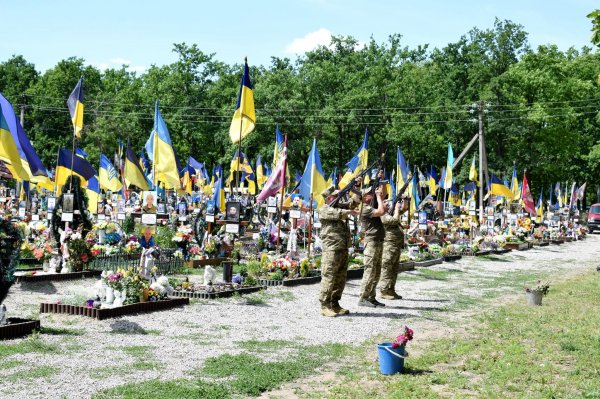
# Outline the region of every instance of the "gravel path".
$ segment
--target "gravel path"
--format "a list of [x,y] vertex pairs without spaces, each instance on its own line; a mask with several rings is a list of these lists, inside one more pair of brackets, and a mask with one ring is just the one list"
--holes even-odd
[[[319,313],[318,285],[268,289],[265,294],[253,295],[264,302],[250,306],[243,297],[209,301],[198,301],[188,306],[166,311],[98,321],[78,316],[39,314],[43,327],[63,328],[81,335],[41,334],[39,340],[56,348],[55,352],[15,354],[1,360],[14,363],[12,368],[0,365],[0,376],[5,382],[0,387],[0,398],[86,398],[101,390],[132,382],[153,379],[167,380],[186,377],[189,371],[199,368],[207,358],[237,351],[232,343],[253,339],[299,341],[306,345],[336,342],[358,344],[376,335],[392,332],[408,320],[419,320],[420,330],[436,329],[436,320],[428,321],[431,315],[449,320],[456,316],[456,312],[446,312],[445,308],[460,309],[460,300],[520,292],[524,282],[547,276],[550,282],[562,278],[565,274],[595,267],[598,262],[600,235],[592,235],[583,241],[497,256],[489,259],[467,258],[400,275],[396,290],[406,298],[400,301],[385,301],[388,307],[375,309],[357,307],[360,280],[348,281],[341,304],[352,312],[348,317],[322,318]],[[95,280],[88,279],[74,282],[24,284],[14,286],[5,302],[11,316],[36,315],[40,302],[56,301],[68,294],[84,295]],[[280,357],[284,354],[274,351],[266,355],[267,359]],[[19,344],[23,340],[12,340],[7,345]],[[131,365],[144,361],[139,370]]]

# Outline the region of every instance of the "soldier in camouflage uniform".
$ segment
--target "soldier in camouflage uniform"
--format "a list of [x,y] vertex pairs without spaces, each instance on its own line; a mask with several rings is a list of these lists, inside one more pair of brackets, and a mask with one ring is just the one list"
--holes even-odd
[[372,194],[370,189],[364,190],[362,199],[363,203],[360,218],[362,227],[364,234],[364,271],[360,292],[359,306],[374,307],[383,307],[385,305],[375,299],[376,293],[376,287],[380,277],[382,260],[383,244],[385,233],[380,217],[385,214],[383,195],[381,188],[377,188],[376,193],[378,204],[377,210],[370,206],[372,198]]
[[[386,212],[381,218],[385,233],[383,249],[382,272],[380,282],[380,295],[382,299],[402,299],[402,297],[395,292],[395,288],[398,272],[400,254],[404,244],[404,238],[401,226],[401,215],[407,210],[408,201],[396,202],[394,214],[390,215]],[[386,211],[389,211],[390,203],[386,201]]]
[[321,193],[326,200],[326,204],[318,211],[321,224],[321,238],[323,245],[321,268],[321,288],[320,292],[321,312],[323,316],[332,317],[349,313],[347,309],[342,308],[339,304],[346,282],[348,263],[348,248],[351,243],[351,235],[347,224],[348,216],[355,215],[355,211],[330,206],[331,201],[337,197],[333,185]]

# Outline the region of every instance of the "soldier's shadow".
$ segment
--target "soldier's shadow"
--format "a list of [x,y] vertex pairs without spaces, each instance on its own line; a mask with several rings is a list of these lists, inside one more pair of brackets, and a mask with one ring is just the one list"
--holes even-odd
[[395,319],[404,317],[408,318],[412,317],[413,318],[417,316],[415,314],[407,313],[396,313],[398,312],[392,313],[388,312],[384,313],[376,312],[351,312],[350,314],[344,317],[358,317],[381,318],[386,318]]

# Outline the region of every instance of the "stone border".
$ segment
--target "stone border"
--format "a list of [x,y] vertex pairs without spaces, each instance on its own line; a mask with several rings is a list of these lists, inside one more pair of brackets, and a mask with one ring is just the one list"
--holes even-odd
[[8,318],[6,321],[12,323],[6,325],[0,326],[0,340],[10,339],[25,336],[31,334],[35,330],[40,330],[40,320],[36,320],[17,318]]
[[97,277],[101,275],[102,271],[98,270],[84,270],[79,272],[61,273],[40,274],[30,275],[15,276],[15,282],[23,283],[24,282],[30,283],[48,281],[60,281],[71,280],[89,277]]
[[237,289],[224,290],[220,291],[206,292],[176,291],[173,291],[171,295],[174,297],[183,298],[205,299],[209,299],[224,298],[230,297],[237,293],[241,295],[248,294],[260,291],[267,288],[263,286],[254,286],[252,287],[244,287]]
[[278,280],[259,279],[259,284],[263,286],[291,286],[304,285],[318,283],[321,281],[321,276],[314,276],[310,277],[302,277],[290,279]]
[[359,268],[349,269],[347,271],[347,279],[359,279],[363,277],[364,273],[364,267]]
[[89,308],[84,306],[70,305],[55,303],[40,303],[40,313],[52,313],[84,316],[93,318],[100,320],[143,312],[151,312],[169,309],[175,307],[189,304],[189,298],[168,298],[170,299],[151,302],[142,302],[133,304],[125,305],[119,307],[102,309]]
[[443,263],[443,259],[442,257],[426,261],[414,262],[414,267],[427,267]]

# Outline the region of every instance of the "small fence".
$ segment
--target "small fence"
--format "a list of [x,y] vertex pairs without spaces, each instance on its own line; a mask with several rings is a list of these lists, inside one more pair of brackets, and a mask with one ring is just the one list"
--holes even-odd
[[[141,253],[128,253],[120,252],[114,254],[97,256],[88,264],[87,269],[94,270],[116,270],[120,268],[126,270],[137,270],[140,264],[140,259]],[[167,275],[177,273],[182,271],[184,267],[184,260],[174,255],[176,249],[161,249],[159,258],[155,260],[155,265],[158,269],[159,274]]]

